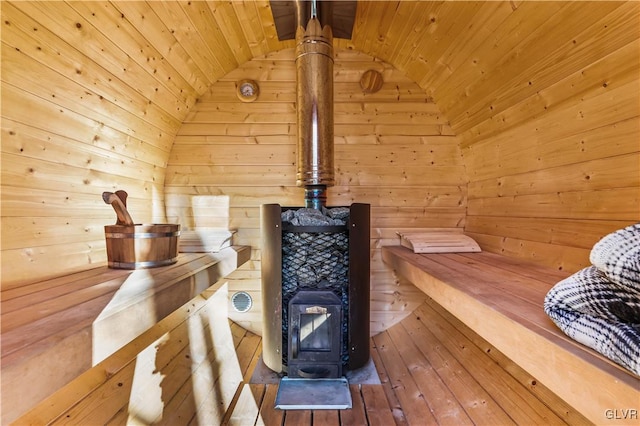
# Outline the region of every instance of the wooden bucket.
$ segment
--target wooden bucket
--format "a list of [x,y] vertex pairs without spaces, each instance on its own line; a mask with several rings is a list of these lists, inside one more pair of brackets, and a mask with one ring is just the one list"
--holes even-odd
[[172,264],[177,261],[178,245],[178,240],[180,233],[180,224],[136,224],[134,225],[109,225],[105,226],[106,247],[109,267],[116,269],[138,269],[158,267]]

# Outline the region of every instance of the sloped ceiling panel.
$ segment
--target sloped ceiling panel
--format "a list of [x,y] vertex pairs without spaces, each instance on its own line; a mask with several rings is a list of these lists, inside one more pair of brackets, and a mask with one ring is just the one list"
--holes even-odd
[[[354,49],[385,61],[402,71],[432,96],[458,134],[465,131],[552,82],[557,81],[580,69],[590,59],[585,54],[583,62],[566,61],[569,52],[590,47],[614,49],[630,41],[619,40],[613,45],[606,42],[606,33],[601,40],[581,40],[575,37],[595,25],[606,28],[607,22],[622,12],[633,20],[632,7],[619,2],[575,3],[562,1],[552,2],[501,1],[497,2],[437,1],[350,1],[336,11],[338,22],[353,12],[348,9],[356,4],[354,23],[350,39],[336,37],[335,47]],[[150,55],[156,53],[182,76],[183,93],[199,96],[214,82],[249,59],[294,46],[292,39],[280,41],[274,16],[286,22],[296,7],[293,1],[278,2],[258,1],[126,2],[105,3],[104,9],[115,9],[151,46]],[[116,34],[109,21],[97,22],[98,16],[90,14],[95,7],[76,7],[79,12],[107,34]],[[175,117],[184,118],[186,110]],[[537,78],[530,79],[532,69]]]

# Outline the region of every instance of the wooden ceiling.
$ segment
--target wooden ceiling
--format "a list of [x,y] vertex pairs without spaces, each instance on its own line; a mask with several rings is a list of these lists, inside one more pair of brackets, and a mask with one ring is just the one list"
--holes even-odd
[[[619,25],[638,25],[638,2],[586,2],[480,1],[358,1],[352,38],[334,40],[336,48],[355,49],[387,62],[402,71],[433,97],[457,134],[461,134],[548,86],[579,70],[592,61],[590,52],[613,51],[631,40],[608,37],[607,29]],[[108,35],[134,31],[142,33],[148,43],[149,56],[159,55],[181,74],[184,80],[177,83],[188,107],[215,81],[250,59],[293,46],[293,40],[279,41],[269,0],[252,1],[130,2],[78,2],[72,7]],[[94,8],[108,9],[113,21],[98,18]],[[595,26],[601,37],[584,37],[580,34],[593,34]],[[636,30],[627,32],[630,38],[639,38]]]
[[[351,39],[334,39],[335,49],[354,49],[389,63],[415,81],[434,99],[456,133],[469,141],[478,136],[471,130],[485,121],[495,119],[500,113],[585,67],[606,52],[612,52],[638,39],[640,2],[496,1],[366,1],[358,0]],[[294,40],[279,41],[269,0],[223,1],[139,1],[115,1],[53,3],[47,2],[18,2],[14,5],[31,19],[42,24],[89,57],[100,57],[99,62],[113,64],[112,73],[121,77],[153,102],[158,102],[173,118],[172,128],[183,121],[192,105],[216,81],[252,58],[294,46]],[[120,65],[133,62],[155,78],[157,82],[123,73]],[[159,94],[165,90],[176,98]],[[13,10],[4,1],[3,10]],[[152,89],[157,83],[163,90]],[[621,33],[618,28],[630,28]]]

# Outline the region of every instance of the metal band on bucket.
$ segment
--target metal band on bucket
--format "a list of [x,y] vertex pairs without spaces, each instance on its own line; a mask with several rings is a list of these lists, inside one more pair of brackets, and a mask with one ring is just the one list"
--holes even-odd
[[109,267],[119,269],[136,269],[149,268],[169,265],[177,262],[178,258],[174,256],[174,258],[167,259],[155,261],[128,262],[123,262],[109,261],[108,264]]
[[105,232],[105,236],[108,238],[115,238],[119,239],[128,238],[140,239],[151,238],[176,237],[180,236],[180,231],[175,231],[173,232],[168,232],[160,233],[162,232],[139,233],[123,233],[117,232],[111,233]]

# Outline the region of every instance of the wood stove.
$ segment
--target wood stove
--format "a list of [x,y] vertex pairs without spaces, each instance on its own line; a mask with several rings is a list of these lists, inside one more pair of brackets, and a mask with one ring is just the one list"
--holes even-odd
[[[263,345],[263,361],[273,371],[287,374],[291,377],[318,378],[340,377],[346,371],[363,367],[369,359],[369,275],[370,205],[357,203],[348,207],[324,208],[327,223],[317,223],[321,213],[313,214],[316,209],[302,208],[283,208],[277,204],[261,205],[262,247]],[[331,217],[336,210],[341,219]],[[305,218],[304,214],[311,214],[312,219]],[[302,220],[295,220],[298,215]]]
[[333,2],[322,2],[297,0],[295,5],[297,146],[297,185],[305,189],[305,206],[283,208],[277,204],[266,204],[261,207],[263,324],[263,360],[267,367],[279,373],[286,373],[295,378],[339,378],[344,371],[363,367],[369,359],[369,285],[370,205],[355,203],[348,207],[326,207],[326,188],[335,185],[334,169],[333,70]]

